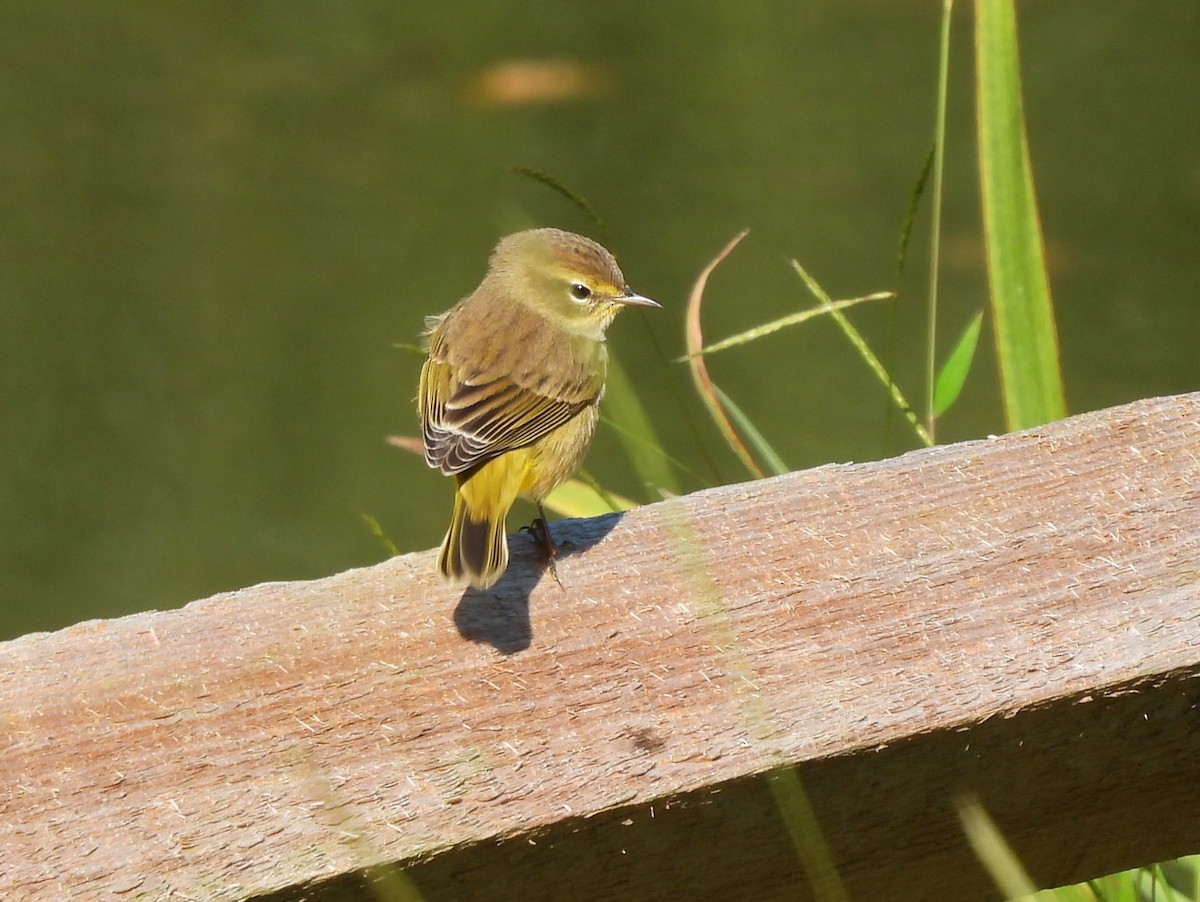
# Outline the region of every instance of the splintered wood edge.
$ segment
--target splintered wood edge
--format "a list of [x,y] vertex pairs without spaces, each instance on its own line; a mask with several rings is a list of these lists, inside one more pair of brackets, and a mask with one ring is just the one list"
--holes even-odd
[[[876,463],[834,466],[698,493],[616,516],[555,524],[555,537],[570,544],[553,583],[528,537],[514,535],[511,571],[491,591],[461,593],[437,582],[430,551],[312,582],[267,584],[195,602],[181,610],[97,621],[0,644],[4,793],[0,802],[0,894],[7,898],[372,898],[372,879],[412,881],[425,898],[506,898],[516,880],[529,898],[793,898],[821,874],[805,874],[790,836],[817,835],[803,820],[810,804],[836,870],[853,895],[886,884],[891,898],[939,898],[952,877],[956,897],[982,897],[990,886],[964,843],[953,801],[967,791],[982,799],[1036,879],[1049,886],[1197,848],[1195,759],[1200,631],[1200,394],[1135,403],[991,440],[935,448]],[[803,784],[761,778],[794,767]],[[405,868],[365,877],[367,864]]]

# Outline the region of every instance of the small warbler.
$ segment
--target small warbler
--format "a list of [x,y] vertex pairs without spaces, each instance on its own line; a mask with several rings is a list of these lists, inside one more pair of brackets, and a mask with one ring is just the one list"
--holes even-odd
[[503,237],[494,250],[483,283],[446,313],[426,319],[428,356],[420,375],[418,404],[426,464],[456,479],[452,520],[440,550],[439,570],[449,581],[487,588],[505,572],[509,557],[505,529],[506,516],[519,494],[536,502],[551,555],[553,549],[541,501],[580,466],[595,429],[608,366],[604,331],[624,306],[660,307],[655,301],[631,292],[612,254],[588,238],[548,227]]

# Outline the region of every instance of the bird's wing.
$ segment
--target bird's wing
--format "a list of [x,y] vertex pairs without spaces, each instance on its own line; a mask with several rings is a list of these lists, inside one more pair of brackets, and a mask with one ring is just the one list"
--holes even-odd
[[563,384],[560,379],[527,379],[522,369],[494,366],[478,369],[457,365],[441,336],[435,331],[430,340],[429,357],[422,369],[419,388],[419,410],[427,464],[447,475],[463,473],[508,451],[531,445],[597,402],[604,376]]

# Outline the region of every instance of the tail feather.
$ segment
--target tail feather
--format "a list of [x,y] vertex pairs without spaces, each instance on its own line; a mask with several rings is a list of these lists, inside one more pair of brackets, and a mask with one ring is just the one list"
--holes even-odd
[[476,515],[468,506],[461,492],[456,492],[451,523],[443,542],[439,558],[439,571],[449,580],[457,583],[469,581],[475,588],[487,588],[494,584],[506,570],[509,556],[505,529],[505,516],[493,517]]

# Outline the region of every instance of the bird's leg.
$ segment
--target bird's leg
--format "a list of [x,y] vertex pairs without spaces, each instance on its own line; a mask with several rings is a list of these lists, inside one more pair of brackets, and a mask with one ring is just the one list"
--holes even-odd
[[555,559],[560,550],[553,540],[550,530],[548,518],[540,501],[535,503],[538,509],[539,516],[528,529],[536,541],[546,552],[548,569],[552,577],[562,589],[563,585],[557,573]]
[[540,531],[541,539],[551,558],[558,554],[559,548],[555,544],[550,533],[549,520],[540,501],[536,503],[540,517],[536,520],[535,525]]

